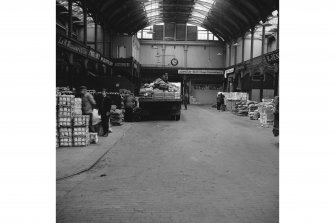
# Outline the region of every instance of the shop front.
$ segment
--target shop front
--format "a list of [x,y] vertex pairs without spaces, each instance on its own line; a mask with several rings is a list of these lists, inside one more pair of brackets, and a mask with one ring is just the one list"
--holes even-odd
[[259,57],[253,58],[253,60],[238,64],[236,66],[227,68],[224,73],[224,92],[245,92],[249,94],[250,100],[258,101],[262,101],[262,99],[272,99],[278,95],[278,74],[279,70],[278,66],[279,62],[279,50],[272,52]]
[[192,70],[182,69],[178,70],[178,74],[183,76],[184,84],[185,87],[183,92],[189,95],[190,104],[216,104],[216,97],[218,92],[223,91],[223,70],[219,70],[211,69],[213,70],[196,69]]

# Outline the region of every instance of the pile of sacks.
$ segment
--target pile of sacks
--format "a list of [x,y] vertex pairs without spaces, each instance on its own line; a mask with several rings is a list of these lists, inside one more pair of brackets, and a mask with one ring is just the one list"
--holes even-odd
[[121,125],[121,124],[123,120],[123,116],[124,118],[122,110],[118,109],[114,109],[112,108],[110,119],[111,124],[114,125]]
[[177,93],[180,92],[180,88],[177,86],[171,83],[167,83],[162,80],[162,79],[159,78],[152,83],[148,84],[149,83],[144,84],[142,88],[140,90],[140,96],[143,97],[151,97],[154,95],[160,96],[159,95],[164,93],[165,92],[173,92]]
[[236,103],[234,112],[238,115],[241,116],[247,116],[248,114],[249,109],[248,108],[247,101],[241,101]]
[[246,100],[238,102],[237,101],[234,112],[238,115],[243,116],[249,116],[251,120],[252,119],[258,120],[257,119],[260,117],[256,118],[254,117],[257,116],[257,112],[259,117],[258,106],[258,102],[248,100],[244,101]]
[[258,107],[258,102],[252,101],[248,101],[247,106],[248,104],[248,115],[251,120],[258,120],[259,116]]

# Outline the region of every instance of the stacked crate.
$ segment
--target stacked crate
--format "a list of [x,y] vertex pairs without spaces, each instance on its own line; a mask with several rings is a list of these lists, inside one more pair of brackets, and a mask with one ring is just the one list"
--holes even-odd
[[90,140],[89,137],[89,115],[75,115],[73,118],[73,146],[86,146],[88,145]]
[[74,105],[73,115],[82,115],[82,99],[80,98],[75,98]]
[[75,97],[72,95],[60,95],[58,96],[57,97],[57,118],[58,138],[59,146],[61,147],[65,147],[72,146],[72,113],[74,106],[74,101]]

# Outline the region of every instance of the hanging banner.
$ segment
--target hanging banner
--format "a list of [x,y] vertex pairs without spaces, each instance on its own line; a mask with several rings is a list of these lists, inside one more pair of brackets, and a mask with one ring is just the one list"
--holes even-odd
[[221,70],[178,70],[178,74],[199,74],[214,75],[222,75],[223,73],[223,71]]

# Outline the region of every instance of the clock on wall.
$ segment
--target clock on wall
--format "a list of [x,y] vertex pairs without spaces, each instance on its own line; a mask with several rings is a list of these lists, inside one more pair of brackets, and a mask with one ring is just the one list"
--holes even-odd
[[171,61],[171,65],[173,66],[177,66],[178,64],[178,60],[175,58],[174,57]]

